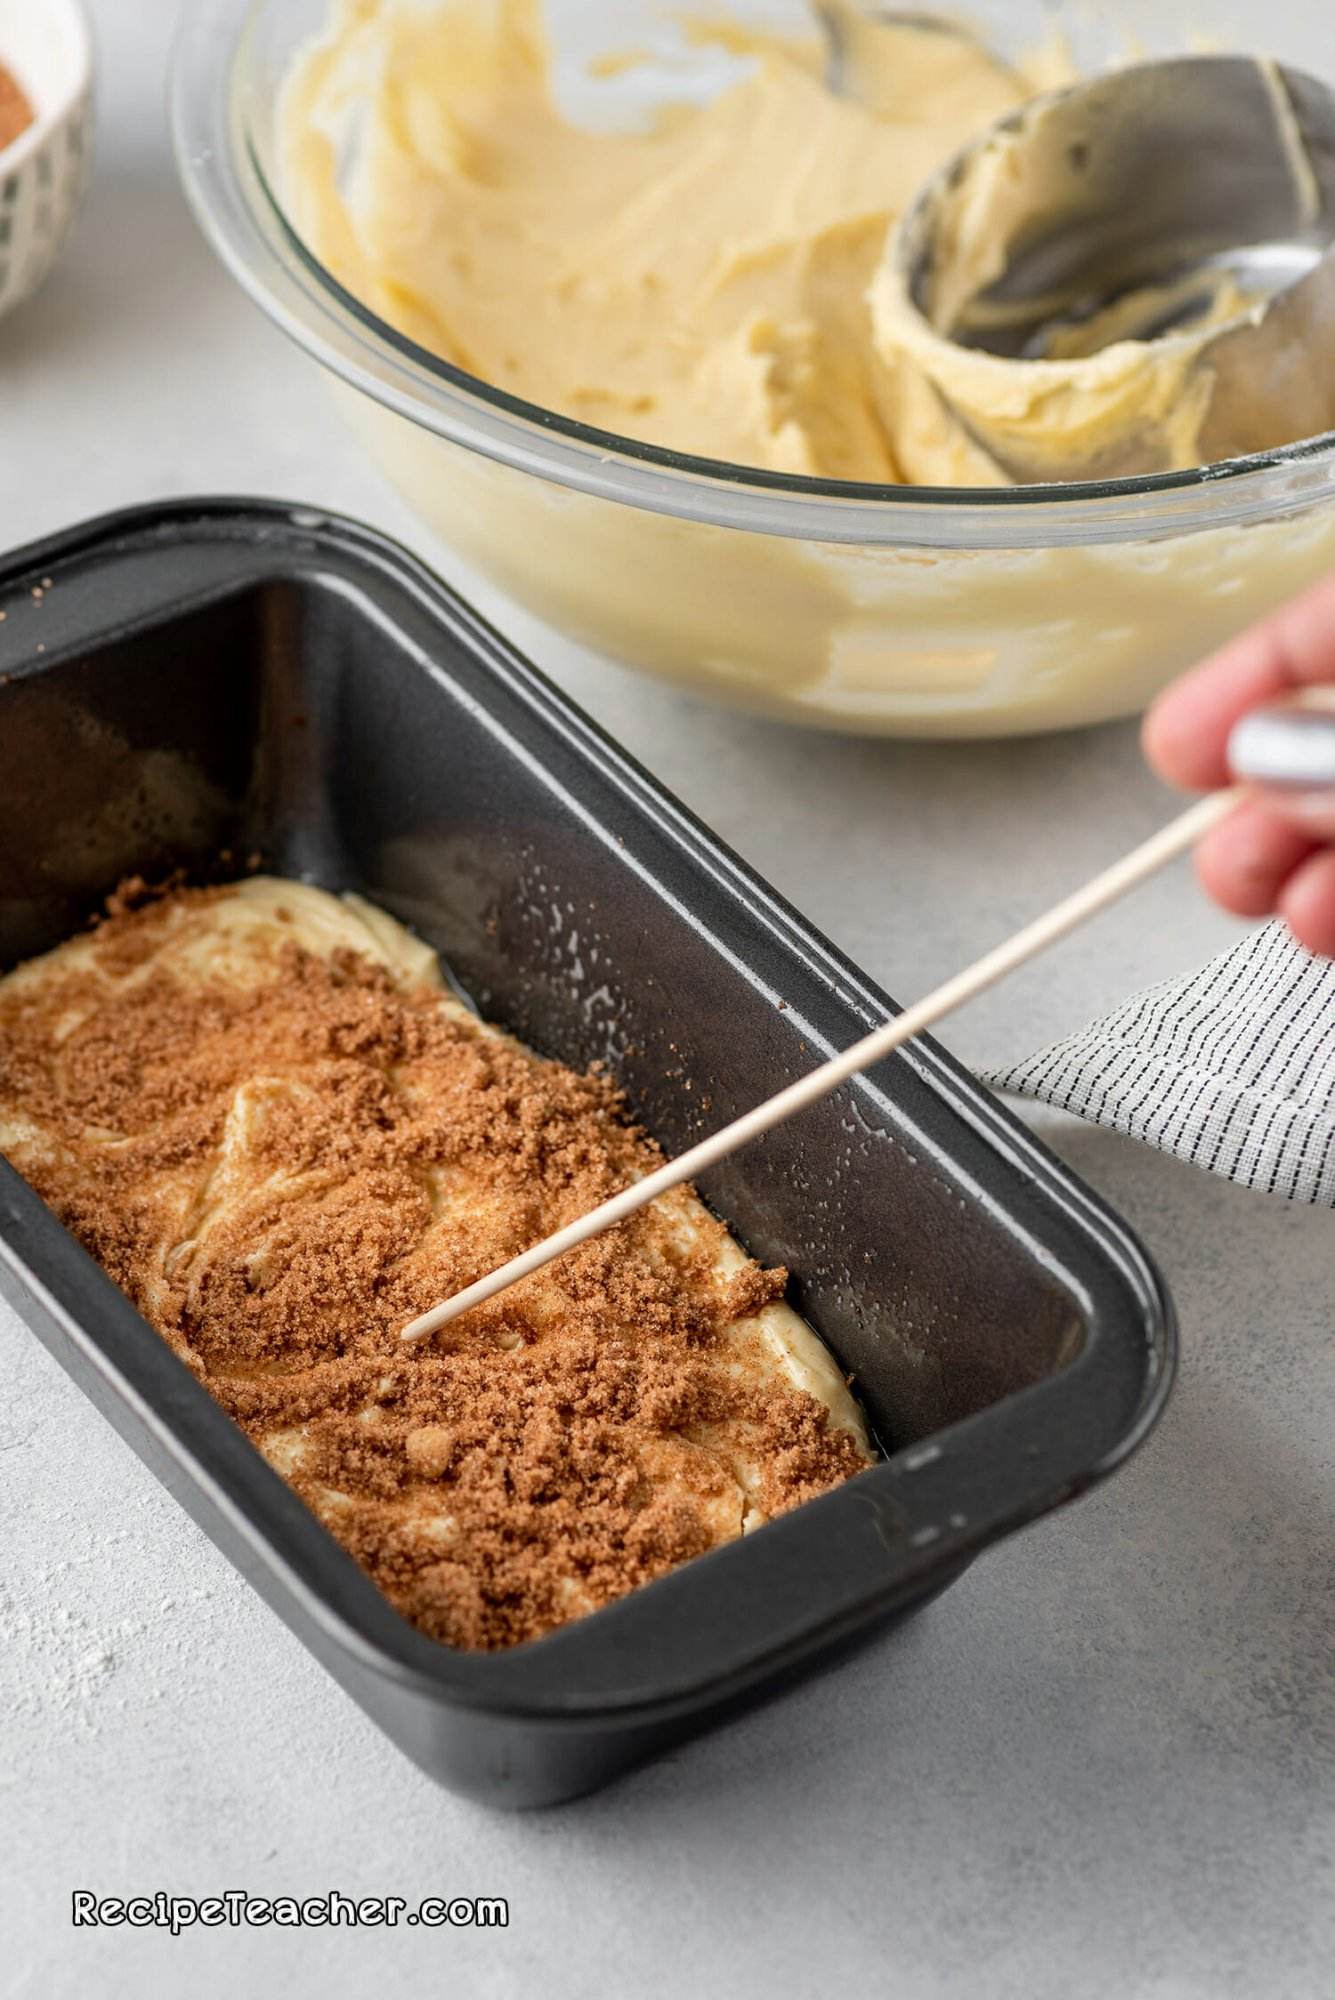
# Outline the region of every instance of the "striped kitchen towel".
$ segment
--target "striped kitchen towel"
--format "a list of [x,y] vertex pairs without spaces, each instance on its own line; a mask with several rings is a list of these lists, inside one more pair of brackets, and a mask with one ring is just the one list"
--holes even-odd
[[984,1078],[996,1090],[1034,1097],[1111,1127],[1242,1184],[1310,1203],[1335,1206],[1335,962],[1308,954],[1279,922],[1270,922],[1196,971],[1136,994],[1103,1018],[1017,1065]]

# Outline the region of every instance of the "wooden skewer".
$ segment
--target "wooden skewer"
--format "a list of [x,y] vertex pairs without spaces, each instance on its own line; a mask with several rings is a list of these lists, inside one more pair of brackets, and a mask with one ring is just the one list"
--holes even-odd
[[1234,808],[1243,792],[1240,787],[1211,794],[1062,901],[890,1021],[745,1114],[557,1232],[412,1321],[400,1334],[404,1341],[418,1341],[582,1243],[612,1227],[669,1190],[689,1180],[816,1101],[856,1073],[872,1065],[1039,953],[1184,852]]

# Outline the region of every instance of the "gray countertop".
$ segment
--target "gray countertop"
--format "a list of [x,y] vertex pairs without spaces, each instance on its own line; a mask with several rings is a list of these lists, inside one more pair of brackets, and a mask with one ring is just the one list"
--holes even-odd
[[[1333,1990],[1335,1344],[1330,1337],[1329,1216],[1238,1190],[1109,1134],[1042,1112],[1038,1129],[1142,1231],[1170,1278],[1184,1325],[1182,1376],[1166,1417],[1143,1452],[1101,1492],[986,1557],[920,1619],[832,1673],[574,1807],[519,1819],[486,1813],[439,1792],[388,1745],[212,1548],[18,1322],[0,1306],[0,1902],[5,1912],[0,1994],[57,2000],[66,1995],[406,1992],[794,1996],[867,1988],[917,2000],[950,1993],[1030,2000],[1207,2000],[1258,1993],[1301,2000]],[[432,544],[336,425],[314,371],[223,278],[186,215],[167,156],[159,102],[174,0],[100,0],[101,130],[93,195],[70,253],[36,304],[0,324],[0,545],[150,496],[211,491],[280,494],[361,515],[424,552],[875,978],[908,999],[1156,824],[1168,801],[1141,766],[1130,726],[1003,747],[889,745],[806,736],[717,713],[584,656],[493,597]],[[1177,870],[966,1013],[944,1038],[968,1061],[1000,1063],[1068,1029],[1133,987],[1198,962],[1235,934]],[[74,1890],[507,1896],[512,1920],[502,1932],[72,1931],[69,1895]]]

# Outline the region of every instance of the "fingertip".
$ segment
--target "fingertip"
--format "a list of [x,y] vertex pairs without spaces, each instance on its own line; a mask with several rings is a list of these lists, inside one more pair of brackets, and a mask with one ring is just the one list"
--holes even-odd
[[1313,851],[1312,837],[1254,801],[1240,805],[1201,841],[1194,857],[1198,878],[1209,895],[1231,913],[1246,917],[1264,916],[1274,910],[1287,880]]
[[1221,746],[1203,734],[1200,694],[1193,675],[1159,695],[1144,717],[1140,734],[1143,752],[1152,769],[1168,783],[1186,790],[1204,790],[1226,783],[1228,775]]
[[1217,853],[1217,837],[1213,833],[1204,839],[1196,850],[1194,865],[1198,883],[1209,898],[1233,915],[1252,917],[1267,914],[1274,908],[1273,899],[1258,892],[1248,876],[1238,874],[1227,858]]
[[1308,857],[1293,872],[1284,885],[1277,901],[1278,910],[1302,946],[1316,955],[1335,958],[1335,852],[1327,849]]
[[1238,635],[1175,681],[1152,703],[1143,723],[1142,741],[1149,763],[1168,781],[1185,789],[1212,790],[1230,781],[1226,748],[1232,727],[1242,716],[1259,705],[1282,700],[1304,685],[1335,678],[1335,578],[1334,574]]

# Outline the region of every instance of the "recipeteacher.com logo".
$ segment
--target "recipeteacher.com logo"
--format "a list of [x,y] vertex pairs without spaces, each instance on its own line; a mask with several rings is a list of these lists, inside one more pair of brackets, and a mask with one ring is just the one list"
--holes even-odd
[[285,1896],[262,1897],[238,1889],[205,1899],[170,1895],[163,1891],[128,1897],[100,1897],[91,1890],[73,1890],[72,1895],[73,1927],[105,1927],[164,1928],[174,1936],[194,1927],[267,1927],[315,1928],[333,1926],[357,1928],[394,1927],[400,1924],[428,1927],[485,1928],[509,1926],[508,1899],[427,1896],[412,1906],[401,1896],[352,1898],[337,1891],[301,1898]]

